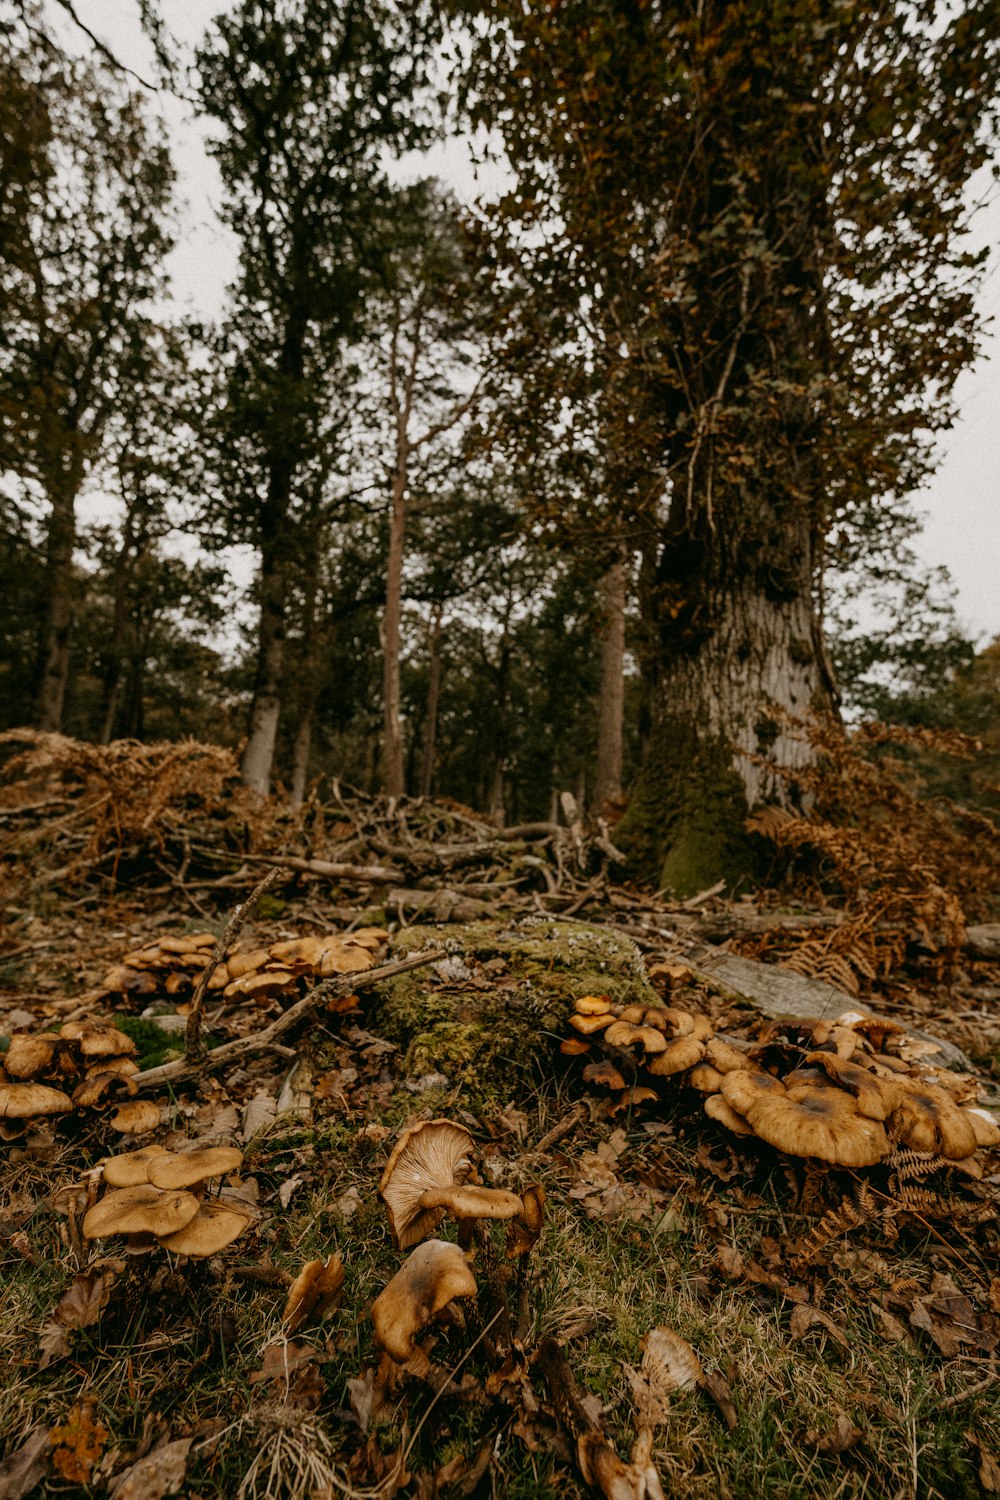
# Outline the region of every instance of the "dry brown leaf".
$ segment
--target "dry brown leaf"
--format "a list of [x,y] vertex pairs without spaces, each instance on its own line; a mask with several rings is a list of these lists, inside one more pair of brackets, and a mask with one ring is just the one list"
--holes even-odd
[[852,1447],[862,1438],[863,1434],[844,1414],[839,1414],[836,1419],[832,1428],[822,1433],[817,1430],[809,1430],[805,1436],[805,1443],[819,1454],[827,1456],[838,1456]]
[[188,1455],[193,1439],[185,1438],[164,1443],[117,1476],[111,1485],[108,1500],[161,1500],[164,1496],[176,1494],[184,1482]]
[[67,1329],[77,1329],[91,1326],[97,1322],[109,1299],[113,1278],[109,1277],[106,1283],[104,1276],[92,1271],[75,1274],[72,1285],[61,1297],[54,1313],[56,1323]]
[[294,1332],[307,1321],[320,1321],[340,1303],[345,1273],[340,1253],[333,1253],[326,1262],[319,1260],[307,1262],[290,1288],[282,1318],[283,1325],[289,1333]]
[[262,1368],[249,1376],[250,1383],[254,1384],[269,1380],[274,1380],[284,1385],[295,1371],[315,1357],[318,1351],[312,1346],[305,1343],[297,1343],[291,1340],[285,1340],[267,1345],[262,1354]]
[[984,1353],[992,1353],[1000,1343],[1000,1320],[994,1313],[976,1314],[971,1302],[946,1273],[935,1273],[929,1293],[914,1298],[909,1317],[910,1326],[925,1331],[946,1359],[956,1357],[962,1350],[962,1346],[970,1346]]
[[979,1460],[979,1477],[983,1490],[988,1493],[1000,1493],[1000,1464],[994,1456],[986,1447],[981,1438],[976,1434],[970,1431],[965,1433],[965,1437],[978,1452]]
[[88,1483],[95,1464],[102,1454],[109,1435],[109,1430],[93,1418],[93,1401],[85,1399],[72,1406],[64,1423],[54,1426],[49,1435],[53,1448],[52,1465],[57,1474],[69,1482],[84,1485]]
[[741,1252],[735,1246],[721,1245],[716,1252],[716,1262],[721,1272],[730,1279],[739,1280],[746,1275],[746,1265]]
[[702,1381],[703,1371],[697,1355],[689,1343],[669,1328],[659,1326],[650,1331],[642,1342],[644,1353],[639,1372],[630,1371],[630,1379],[640,1422],[651,1427],[667,1422],[670,1412],[669,1397],[673,1392],[686,1390]]
[[42,1327],[39,1342],[39,1369],[43,1370],[71,1354],[71,1343],[66,1329],[55,1322],[49,1322]]
[[835,1341],[845,1349],[849,1347],[848,1340],[829,1315],[809,1303],[800,1303],[793,1308],[790,1320],[791,1338],[793,1342],[803,1337],[811,1327],[818,1324],[828,1331]]
[[717,1372],[704,1372],[700,1381],[701,1388],[709,1395],[715,1404],[728,1430],[734,1431],[738,1424],[738,1417],[727,1381]]
[[19,1448],[0,1463],[0,1500],[22,1500],[34,1489],[44,1476],[48,1467],[51,1450],[48,1432],[42,1425],[30,1431]]

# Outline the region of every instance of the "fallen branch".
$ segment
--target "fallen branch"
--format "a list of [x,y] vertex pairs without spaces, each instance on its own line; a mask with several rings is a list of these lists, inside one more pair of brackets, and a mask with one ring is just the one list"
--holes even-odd
[[444,948],[434,948],[363,972],[324,980],[261,1032],[223,1045],[191,1062],[185,1058],[142,1071],[134,1075],[132,1081],[139,1086],[157,1085],[168,1081],[174,1082],[225,1066],[272,1047],[277,1040],[325,1001],[343,996],[392,978],[401,973],[436,962],[447,956]]
[[308,859],[292,856],[244,855],[244,861],[350,882],[381,884],[404,884],[407,877],[403,871],[392,866],[364,865],[331,862],[315,859]]

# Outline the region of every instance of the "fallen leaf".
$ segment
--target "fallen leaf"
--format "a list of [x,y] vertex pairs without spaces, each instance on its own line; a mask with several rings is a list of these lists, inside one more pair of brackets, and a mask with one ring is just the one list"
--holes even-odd
[[644,1353],[639,1372],[630,1371],[630,1379],[640,1421],[650,1427],[667,1422],[670,1412],[669,1395],[698,1384],[703,1379],[703,1371],[697,1355],[689,1343],[670,1329],[660,1326],[650,1331],[643,1341]]
[[104,1277],[93,1271],[75,1274],[72,1285],[61,1297],[54,1313],[55,1322],[70,1330],[91,1326],[96,1323],[108,1302],[113,1278],[105,1282]]
[[988,1493],[1000,1493],[1000,1465],[978,1435],[972,1432],[966,1432],[965,1437],[978,1452],[979,1456],[979,1477],[983,1490]]
[[278,1192],[279,1203],[282,1209],[287,1209],[292,1198],[297,1189],[306,1181],[302,1175],[296,1174],[286,1179],[282,1182]]
[[316,1260],[306,1263],[290,1288],[282,1318],[283,1326],[292,1334],[308,1320],[319,1322],[338,1305],[342,1294],[345,1273],[340,1253],[333,1253],[326,1262]]
[[735,1430],[738,1424],[738,1416],[731,1397],[731,1393],[727,1381],[717,1372],[703,1372],[699,1383],[701,1387],[713,1400],[728,1430]]
[[343,1219],[347,1221],[359,1210],[361,1202],[359,1190],[356,1186],[352,1186],[340,1197],[335,1202],[335,1207]]
[[52,1458],[53,1468],[63,1478],[72,1483],[87,1484],[96,1461],[101,1456],[109,1434],[108,1429],[93,1419],[93,1401],[84,1399],[73,1406],[67,1415],[65,1422],[54,1427],[49,1435],[54,1450]]
[[819,1454],[830,1456],[837,1456],[854,1446],[864,1435],[844,1414],[838,1415],[832,1428],[822,1433],[817,1430],[809,1430],[805,1436],[805,1443]]
[[959,1289],[949,1275],[935,1272],[930,1291],[914,1299],[909,1317],[910,1326],[925,1331],[946,1359],[956,1357],[962,1350],[962,1346],[970,1346],[984,1353],[992,1353],[1000,1343],[1000,1319],[993,1313],[977,1315],[970,1300]]
[[723,1274],[733,1280],[743,1279],[746,1273],[746,1267],[744,1259],[740,1251],[733,1246],[723,1245],[716,1250],[716,1263]]
[[244,1111],[241,1133],[242,1142],[246,1143],[255,1135],[269,1126],[276,1118],[276,1103],[274,1095],[268,1091],[261,1091],[254,1095],[248,1102]]
[[31,1430],[18,1449],[0,1463],[0,1500],[21,1500],[31,1492],[45,1475],[48,1467],[51,1450],[48,1430],[40,1426]]
[[185,1438],[164,1443],[116,1477],[109,1490],[109,1500],[161,1500],[164,1496],[177,1494],[185,1479],[187,1458],[193,1439]]
[[49,1322],[42,1327],[39,1342],[40,1357],[38,1366],[41,1371],[71,1354],[71,1343],[66,1329],[55,1322]]
[[803,1337],[811,1327],[818,1324],[827,1330],[837,1343],[845,1349],[849,1347],[848,1340],[829,1315],[809,1303],[800,1303],[793,1308],[790,1320],[791,1338],[793,1342]]

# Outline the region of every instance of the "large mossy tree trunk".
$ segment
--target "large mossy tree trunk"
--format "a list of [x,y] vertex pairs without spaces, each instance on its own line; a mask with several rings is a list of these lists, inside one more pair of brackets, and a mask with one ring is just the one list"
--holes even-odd
[[651,732],[645,759],[626,814],[616,831],[616,841],[627,851],[633,873],[685,898],[723,878],[731,885],[752,869],[752,852],[744,827],[748,810],[764,801],[788,806],[796,797],[787,775],[810,763],[811,745],[794,723],[834,704],[815,621],[810,519],[792,506],[757,505],[746,495],[744,515],[713,520],[703,507],[692,526],[668,525],[661,550],[656,590],[656,687]]

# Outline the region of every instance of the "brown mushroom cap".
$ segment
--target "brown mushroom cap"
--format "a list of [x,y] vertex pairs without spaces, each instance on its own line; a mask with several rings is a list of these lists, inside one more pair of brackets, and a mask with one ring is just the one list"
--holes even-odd
[[784,1085],[771,1075],[755,1068],[748,1068],[724,1074],[721,1093],[732,1108],[745,1117],[751,1105],[764,1095],[776,1093],[785,1094]]
[[48,1069],[52,1064],[61,1039],[57,1032],[16,1032],[11,1036],[9,1046],[3,1059],[6,1072],[12,1079],[28,1080],[35,1077]]
[[707,1095],[719,1093],[724,1075],[708,1062],[704,1061],[694,1066],[688,1076],[688,1084],[697,1091]]
[[961,1109],[944,1090],[915,1078],[908,1080],[900,1079],[900,1100],[888,1119],[888,1127],[894,1140],[900,1141],[913,1150],[936,1154],[949,1159],[960,1159],[973,1155],[979,1146],[975,1127],[966,1110]]
[[472,1136],[468,1130],[444,1118],[419,1123],[405,1131],[394,1147],[379,1184],[379,1193],[386,1205],[394,1244],[399,1248],[407,1248],[432,1232],[443,1216],[444,1208],[439,1206],[421,1207],[420,1199],[430,1188],[450,1189],[465,1183],[471,1170]]
[[618,1013],[619,1019],[637,1026],[642,1023],[644,1018],[646,1006],[634,1003],[620,1008]]
[[573,1014],[569,1019],[569,1025],[584,1035],[591,1035],[615,1024],[616,1018],[611,1011],[605,1013],[584,1015],[580,1014]]
[[609,996],[586,995],[578,998],[574,1001],[575,1012],[582,1015],[612,1014],[612,1003]]
[[23,1083],[5,1083],[0,1086],[0,1119],[16,1120],[65,1113],[72,1109],[72,1101],[64,1091],[33,1082]]
[[889,1152],[889,1142],[881,1123],[858,1114],[857,1101],[841,1089],[804,1085],[781,1092],[761,1092],[746,1111],[746,1118],[756,1134],[777,1149],[793,1155],[815,1158],[846,1166],[869,1166],[882,1159]]
[[261,948],[246,952],[238,952],[230,954],[226,960],[226,965],[230,980],[236,980],[263,968],[269,959],[270,953],[268,949]]
[[583,1055],[591,1051],[591,1044],[581,1037],[566,1037],[561,1041],[559,1049],[562,1054],[568,1056],[578,1056]]
[[150,1100],[133,1099],[118,1107],[109,1122],[112,1128],[123,1134],[142,1135],[158,1127],[160,1121],[160,1108]]
[[131,1077],[125,1076],[113,1071],[100,1069],[89,1071],[86,1076],[73,1091],[72,1099],[75,1107],[86,1108],[95,1106],[110,1091],[123,1092],[133,1097],[138,1091],[138,1085],[133,1082]]
[[475,1184],[467,1184],[451,1187],[431,1188],[421,1195],[419,1202],[420,1208],[440,1208],[458,1220],[481,1219],[507,1220],[522,1212],[522,1201],[519,1196],[505,1190],[493,1189]]
[[147,1233],[165,1235],[175,1232],[191,1221],[199,1210],[199,1200],[192,1194],[183,1191],[163,1192],[148,1183],[106,1193],[84,1217],[82,1231],[85,1239],[102,1238],[110,1235]]
[[156,1232],[155,1237],[161,1245],[172,1253],[195,1258],[203,1258],[216,1254],[238,1237],[250,1222],[249,1216],[236,1210],[229,1204],[211,1201],[200,1203],[197,1214],[178,1230],[168,1233]]
[[457,1298],[476,1296],[478,1288],[465,1255],[457,1245],[442,1240],[428,1240],[417,1247],[372,1305],[371,1311],[376,1342],[397,1363],[404,1364],[416,1354],[415,1338],[448,1303]]
[[708,1117],[723,1125],[734,1134],[741,1136],[754,1136],[754,1131],[745,1118],[730,1105],[720,1092],[709,1096],[704,1100],[703,1109]]
[[179,1153],[165,1153],[149,1163],[148,1181],[157,1188],[166,1189],[182,1188],[195,1185],[236,1170],[242,1163],[243,1153],[235,1147],[210,1147]]
[[669,1076],[686,1070],[701,1061],[705,1051],[704,1043],[698,1040],[693,1035],[679,1036],[668,1043],[667,1049],[652,1057],[646,1064],[647,1071],[654,1076]]
[[323,956],[319,966],[320,978],[365,971],[373,966],[374,960],[371,951],[365,946],[349,944],[339,944],[328,949]]
[[1000,1125],[993,1114],[980,1106],[968,1106],[961,1111],[964,1115],[968,1116],[975,1132],[977,1140],[979,1146],[990,1147],[1000,1144]]
[[745,1053],[718,1036],[714,1036],[706,1042],[706,1061],[723,1074],[733,1071],[750,1069],[752,1065]]
[[135,1151],[107,1158],[102,1162],[103,1178],[108,1186],[115,1188],[130,1187],[148,1183],[148,1169],[154,1159],[168,1154],[163,1145],[151,1144]]
[[134,1040],[115,1026],[88,1023],[82,1035],[77,1038],[80,1051],[85,1059],[91,1059],[134,1054],[137,1050]]
[[603,1039],[609,1046],[625,1048],[635,1045],[641,1028],[630,1022],[619,1018],[605,1029]]
[[874,1120],[884,1121],[898,1104],[900,1097],[900,1087],[894,1081],[881,1077],[857,1063],[843,1058],[836,1053],[816,1052],[807,1055],[805,1063],[818,1065],[831,1080],[848,1091],[856,1099],[859,1113]]
[[626,1087],[626,1079],[610,1060],[601,1060],[586,1065],[583,1071],[584,1082],[600,1084],[613,1089],[622,1089]]

